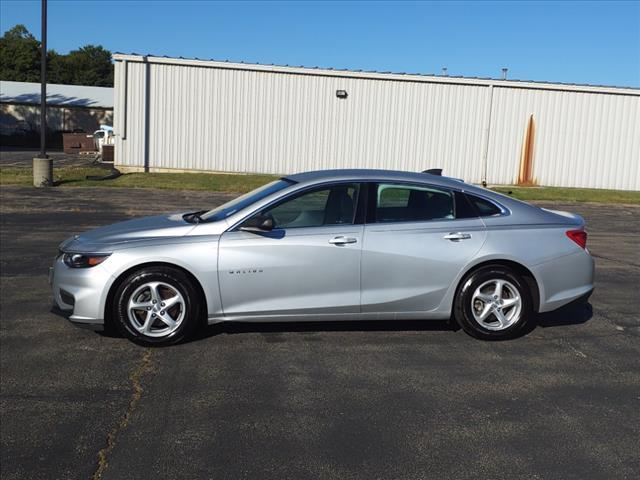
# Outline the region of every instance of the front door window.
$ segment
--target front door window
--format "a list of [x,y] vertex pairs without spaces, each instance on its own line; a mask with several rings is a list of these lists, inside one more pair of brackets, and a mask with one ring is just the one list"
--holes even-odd
[[329,187],[325,187],[306,192],[284,201],[263,211],[263,215],[271,216],[274,221],[274,228],[284,229],[327,226],[336,225],[353,225],[357,205],[358,193],[358,184],[338,184]]

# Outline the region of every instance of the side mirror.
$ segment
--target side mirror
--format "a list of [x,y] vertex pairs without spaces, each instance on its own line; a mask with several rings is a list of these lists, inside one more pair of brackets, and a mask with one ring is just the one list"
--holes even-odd
[[268,215],[264,215],[258,214],[245,221],[240,228],[241,231],[252,232],[264,232],[273,230],[274,226],[274,221],[272,217]]

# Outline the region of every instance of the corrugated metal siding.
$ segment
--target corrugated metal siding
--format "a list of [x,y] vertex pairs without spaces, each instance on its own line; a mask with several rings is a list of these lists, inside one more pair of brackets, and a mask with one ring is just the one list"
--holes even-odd
[[[116,62],[114,74],[115,84],[114,130],[116,134],[114,151],[115,157],[115,164],[144,166],[145,152],[145,64],[134,62],[127,62],[127,87],[124,88],[125,75],[123,62]],[[124,115],[126,115],[126,140],[122,139],[124,123]],[[125,102],[125,92],[128,97]]]
[[[635,96],[495,87],[491,103],[489,86],[294,74],[159,63],[149,63],[149,120],[145,121],[145,75],[146,63],[127,61],[127,140],[117,137],[116,164],[141,167],[145,166],[145,126],[149,129],[148,167],[152,168],[271,173],[288,173],[325,168],[384,168],[416,171],[442,166],[446,174],[479,183],[485,178],[490,183],[513,183],[517,176],[526,120],[533,114],[536,125],[533,174],[538,184],[605,188],[640,189],[638,164],[640,157],[640,97]],[[124,117],[124,62],[116,61],[116,133],[121,136]],[[348,91],[348,99],[336,99],[337,89]],[[484,163],[487,127],[489,131],[488,160]]]
[[640,97],[587,93],[533,90],[510,88],[495,88],[491,120],[487,178],[488,183],[511,184],[517,180],[520,155],[527,123],[530,115],[534,116],[535,128],[533,162],[533,176],[539,185],[623,189],[640,189]]

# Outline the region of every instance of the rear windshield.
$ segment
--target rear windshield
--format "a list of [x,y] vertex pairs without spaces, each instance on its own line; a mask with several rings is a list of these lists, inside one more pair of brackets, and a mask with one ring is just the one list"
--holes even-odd
[[212,222],[222,220],[276,192],[288,187],[295,183],[291,180],[285,179],[280,179],[262,186],[256,189],[234,199],[220,206],[201,215],[201,222]]

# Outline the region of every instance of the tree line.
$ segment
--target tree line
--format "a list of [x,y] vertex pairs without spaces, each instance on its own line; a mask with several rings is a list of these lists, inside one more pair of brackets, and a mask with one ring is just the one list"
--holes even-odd
[[[113,87],[113,65],[110,51],[98,45],[87,45],[66,54],[60,54],[52,50],[47,50],[47,83],[109,87]],[[40,82],[40,41],[33,36],[24,25],[19,24],[7,31],[0,39],[0,80],[30,82]]]

